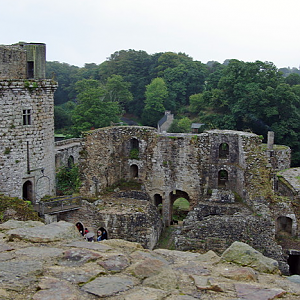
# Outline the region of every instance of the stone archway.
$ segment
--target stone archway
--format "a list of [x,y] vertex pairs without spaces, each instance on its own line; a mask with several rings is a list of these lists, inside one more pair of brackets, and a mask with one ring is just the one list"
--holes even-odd
[[225,188],[228,181],[228,172],[225,170],[220,170],[218,173],[218,187],[221,188]]
[[172,191],[169,196],[170,200],[169,212],[169,216],[168,225],[170,225],[173,221],[173,205],[176,200],[180,198],[184,198],[185,199],[190,203],[190,199],[189,195],[185,192],[180,190],[174,190],[176,191]]
[[68,160],[67,164],[69,169],[70,169],[74,166],[75,162],[74,158],[71,154],[68,159]]
[[130,177],[131,179],[138,178],[138,166],[134,164],[130,166]]
[[285,216],[281,216],[277,218],[276,223],[276,233],[278,234],[280,232],[284,232],[289,234],[292,235],[293,231],[293,220],[290,218]]
[[154,197],[154,204],[157,208],[160,214],[161,216],[162,214],[162,201],[163,203],[162,196],[159,194],[155,194]]
[[27,180],[23,185],[22,193],[22,197],[24,200],[33,202],[34,198],[33,200],[33,185],[31,181],[29,180]]

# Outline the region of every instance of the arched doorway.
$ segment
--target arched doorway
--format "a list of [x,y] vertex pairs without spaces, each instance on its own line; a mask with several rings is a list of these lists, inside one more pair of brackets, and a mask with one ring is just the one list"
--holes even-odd
[[291,235],[292,234],[292,230],[293,220],[290,218],[285,216],[281,216],[277,218],[276,223],[276,228],[277,233],[282,232],[283,232],[287,233]]
[[190,209],[190,204],[188,200],[185,198],[181,197],[179,198],[178,198],[174,201],[172,209],[173,213],[172,215],[173,217],[172,219],[173,223],[177,223],[179,221],[183,221],[186,217]]
[[138,166],[134,164],[130,166],[130,177],[131,179],[136,178],[138,178]]
[[162,196],[159,194],[155,194],[154,197],[154,204],[157,208],[161,216],[162,214]]
[[218,173],[218,186],[219,188],[223,188],[226,187],[226,183],[228,182],[228,172],[225,170],[220,170]]
[[33,202],[33,185],[31,181],[29,180],[27,180],[23,185],[23,187],[22,196],[24,200]]
[[74,165],[74,158],[71,154],[71,156],[69,156],[68,160],[67,164],[68,162],[68,168],[71,169]]
[[177,223],[178,221],[182,221],[186,216],[188,213],[190,209],[190,200],[189,196],[186,192],[179,190],[175,190],[170,193],[170,215],[169,213],[170,219],[170,224]]

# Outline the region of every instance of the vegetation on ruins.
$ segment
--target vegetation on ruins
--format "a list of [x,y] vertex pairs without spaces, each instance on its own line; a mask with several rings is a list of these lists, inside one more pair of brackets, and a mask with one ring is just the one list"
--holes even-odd
[[77,165],[73,164],[71,167],[65,166],[67,167],[61,167],[56,174],[57,186],[57,194],[60,195],[71,195],[79,192],[80,185],[81,185],[79,169]]
[[266,138],[267,133],[270,129],[275,132],[275,143],[287,145],[292,148],[292,162],[294,166],[300,165],[300,123],[298,122],[300,114],[300,70],[288,68],[277,69],[273,63],[257,61],[253,62],[245,62],[233,59],[227,60],[222,64],[214,61],[205,64],[194,60],[185,53],[176,53],[170,52],[150,54],[144,51],[128,50],[122,50],[114,53],[104,62],[98,65],[93,63],[87,64],[82,68],[58,62],[47,62],[47,76],[54,78],[60,83],[55,96],[55,132],[79,136],[82,131],[105,126],[119,122],[122,115],[130,116],[143,125],[156,126],[157,121],[163,116],[164,110],[170,110],[176,116],[170,132],[189,132],[191,123],[205,123],[207,128],[213,128],[251,131]]
[[18,220],[22,221],[31,220],[41,220],[38,216],[37,212],[34,211],[32,205],[26,201],[23,200],[16,197],[10,197],[0,194],[0,223],[7,221],[12,218]]

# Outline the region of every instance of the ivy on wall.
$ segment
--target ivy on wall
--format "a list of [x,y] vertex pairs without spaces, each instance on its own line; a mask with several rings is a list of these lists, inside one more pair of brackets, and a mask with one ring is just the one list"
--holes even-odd
[[57,195],[68,195],[76,193],[78,193],[81,184],[79,172],[79,169],[77,165],[74,164],[70,167],[60,167],[56,175],[57,185]]

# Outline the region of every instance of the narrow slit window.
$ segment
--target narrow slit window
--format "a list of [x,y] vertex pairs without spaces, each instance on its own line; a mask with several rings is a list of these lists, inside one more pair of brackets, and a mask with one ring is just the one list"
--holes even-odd
[[32,61],[28,61],[27,64],[27,78],[34,78],[34,62]]
[[24,109],[23,112],[23,125],[31,125],[31,109]]

